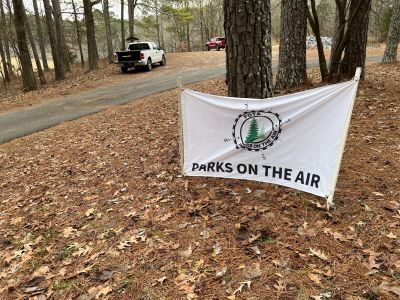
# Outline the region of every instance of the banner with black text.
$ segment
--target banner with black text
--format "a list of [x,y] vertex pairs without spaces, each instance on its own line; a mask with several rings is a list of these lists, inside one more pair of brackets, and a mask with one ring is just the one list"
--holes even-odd
[[322,87],[293,94],[267,99],[230,98],[210,95],[185,89],[181,95],[182,132],[183,136],[183,173],[187,176],[203,176],[244,179],[272,183],[297,189],[323,197],[333,195],[354,100],[359,81],[352,80],[346,82]]

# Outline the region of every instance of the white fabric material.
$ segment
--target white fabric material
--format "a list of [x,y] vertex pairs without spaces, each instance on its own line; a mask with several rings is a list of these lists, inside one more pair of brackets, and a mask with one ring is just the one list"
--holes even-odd
[[230,98],[205,94],[185,89],[181,95],[181,105],[183,140],[183,173],[187,176],[204,176],[252,180],[271,183],[289,187],[325,197],[333,194],[352,108],[358,84],[356,80],[327,86],[294,94],[267,99]]

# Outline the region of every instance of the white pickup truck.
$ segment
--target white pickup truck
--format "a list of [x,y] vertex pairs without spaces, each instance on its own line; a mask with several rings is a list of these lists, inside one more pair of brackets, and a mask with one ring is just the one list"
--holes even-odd
[[151,72],[153,64],[158,63],[162,66],[166,64],[166,59],[165,54],[163,49],[159,47],[156,43],[152,42],[135,42],[128,45],[127,51],[119,51],[114,53],[115,63],[120,67],[122,72],[127,72],[129,68],[143,68],[147,70]]

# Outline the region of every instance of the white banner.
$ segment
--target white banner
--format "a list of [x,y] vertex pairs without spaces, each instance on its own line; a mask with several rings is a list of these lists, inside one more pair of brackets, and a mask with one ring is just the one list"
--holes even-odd
[[183,142],[183,173],[187,176],[202,176],[243,179],[272,183],[297,189],[327,198],[333,195],[358,83],[358,79],[346,82],[327,86],[294,94],[267,99],[230,98],[205,94],[185,89],[181,95],[181,103]]

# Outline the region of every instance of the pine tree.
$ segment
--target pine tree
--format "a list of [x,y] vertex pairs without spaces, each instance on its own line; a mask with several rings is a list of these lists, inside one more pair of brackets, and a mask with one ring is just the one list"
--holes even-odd
[[257,118],[253,118],[251,122],[248,134],[246,138],[245,143],[247,144],[251,143],[257,139],[258,139],[258,123],[256,119]]

